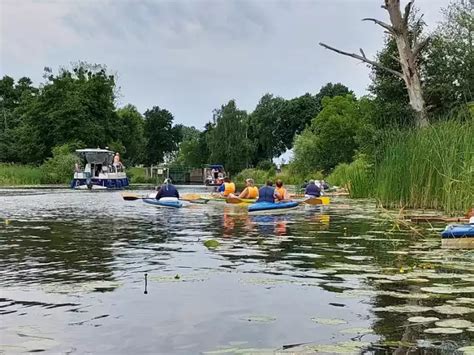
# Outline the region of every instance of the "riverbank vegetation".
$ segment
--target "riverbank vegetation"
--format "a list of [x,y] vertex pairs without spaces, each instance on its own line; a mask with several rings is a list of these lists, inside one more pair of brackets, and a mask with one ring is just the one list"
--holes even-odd
[[[120,153],[127,167],[165,163],[173,167],[199,168],[208,163],[222,163],[239,184],[251,176],[260,184],[267,179],[281,178],[287,184],[299,185],[306,179],[327,177],[333,184],[347,187],[352,197],[374,197],[386,206],[436,208],[452,211],[465,210],[474,200],[472,147],[474,75],[473,34],[474,23],[469,0],[455,0],[443,11],[443,21],[429,34],[419,10],[411,8],[406,12],[407,40],[411,48],[423,95],[423,112],[414,110],[411,93],[407,88],[407,73],[401,65],[394,33],[390,32],[374,61],[377,65],[370,64],[371,78],[367,96],[358,97],[346,85],[329,83],[313,93],[306,93],[294,98],[285,98],[269,93],[263,95],[252,112],[240,109],[234,99],[216,107],[202,130],[177,124],[171,112],[157,105],[142,112],[130,104],[117,108],[118,90],[115,77],[105,66],[80,62],[54,73],[50,68],[45,68],[43,84],[36,86],[27,77],[16,80],[5,75],[0,81],[1,107],[4,120],[0,136],[0,162],[4,162],[0,169],[0,184],[22,184],[30,181],[63,182],[72,174],[72,147],[107,147]],[[272,160],[288,150],[293,150],[293,160],[282,165],[281,172],[277,174]],[[141,169],[129,171],[136,182],[147,180]],[[420,124],[420,114],[429,124]]]

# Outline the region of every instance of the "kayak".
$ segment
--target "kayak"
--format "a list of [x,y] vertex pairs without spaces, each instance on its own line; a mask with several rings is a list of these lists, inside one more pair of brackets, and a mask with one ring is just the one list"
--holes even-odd
[[250,199],[234,197],[229,197],[227,198],[226,199],[226,203],[233,204],[251,204],[256,202],[256,199]]
[[269,213],[282,212],[293,209],[298,207],[298,202],[292,201],[286,202],[279,202],[275,203],[267,202],[258,202],[251,204],[248,208],[249,213]]
[[457,238],[470,237],[474,237],[474,224],[462,224],[460,225],[448,225],[445,230],[441,233],[442,238]]
[[174,208],[181,208],[184,204],[181,202],[176,198],[169,197],[165,197],[158,200],[150,198],[144,198],[143,201],[144,202],[148,204],[153,205],[157,207]]

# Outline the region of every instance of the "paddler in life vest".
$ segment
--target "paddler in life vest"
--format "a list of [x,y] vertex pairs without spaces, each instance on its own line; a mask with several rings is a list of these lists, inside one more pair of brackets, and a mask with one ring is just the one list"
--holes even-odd
[[259,197],[257,201],[258,202],[269,202],[274,203],[275,201],[275,190],[273,187],[273,182],[270,180],[268,180],[265,186],[261,187],[259,190]]
[[[259,194],[259,190],[258,189],[254,184],[254,180],[250,178],[249,178],[247,179],[246,180],[246,187],[237,197],[241,199],[254,199],[258,198]],[[236,196],[231,196],[234,197]]]
[[235,186],[236,185],[232,182],[231,182],[230,178],[226,177],[224,180],[223,184],[218,188],[218,191],[222,197],[227,197],[231,194],[234,194],[236,189]]
[[288,200],[290,199],[288,191],[283,187],[283,183],[279,178],[276,182],[275,195],[277,199],[278,200],[280,201],[284,200]]
[[321,192],[320,188],[316,185],[314,180],[310,180],[305,190],[305,197],[308,198],[319,197],[321,196]]
[[163,184],[159,189],[156,195],[156,199],[159,200],[162,198],[167,197],[169,198],[172,197],[179,199],[179,193],[175,186],[170,182],[172,181],[169,178],[165,179]]

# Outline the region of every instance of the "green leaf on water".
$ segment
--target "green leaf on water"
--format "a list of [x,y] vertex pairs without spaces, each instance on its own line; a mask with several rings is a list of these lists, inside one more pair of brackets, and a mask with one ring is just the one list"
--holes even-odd
[[466,307],[454,306],[448,305],[444,305],[442,306],[438,306],[433,308],[436,312],[449,315],[454,314],[460,315],[462,314],[473,313],[474,309]]
[[427,323],[437,321],[440,319],[436,317],[427,317],[419,316],[416,316],[408,318],[408,321],[414,323]]
[[340,319],[332,318],[318,318],[314,317],[316,318],[311,318],[311,320],[319,324],[326,325],[334,325],[347,324],[347,321]]
[[472,322],[466,320],[460,319],[449,319],[445,320],[442,320],[435,323],[436,327],[456,328],[468,328],[472,326]]
[[444,328],[441,327],[437,328],[433,328],[425,329],[424,332],[430,334],[459,334],[463,332],[463,330],[454,328]]
[[208,249],[214,249],[218,247],[219,247],[220,244],[219,241],[211,239],[205,241],[204,244]]
[[367,334],[373,333],[373,329],[369,328],[357,327],[353,327],[355,328],[348,328],[340,330],[340,333],[347,334],[354,334],[358,335]]

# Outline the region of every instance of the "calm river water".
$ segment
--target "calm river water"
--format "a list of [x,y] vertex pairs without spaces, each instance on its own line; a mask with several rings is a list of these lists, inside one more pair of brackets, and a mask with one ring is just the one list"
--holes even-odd
[[[285,215],[269,216],[248,216],[244,209],[223,204],[191,205],[180,210],[158,209],[138,201],[123,201],[120,192],[78,192],[66,190],[2,190],[0,194],[0,353],[44,351],[49,353],[160,354],[233,353],[242,354],[305,353],[424,353],[451,354],[474,343],[474,251],[441,249],[438,225],[420,236],[410,231],[398,229],[375,209],[373,202],[334,198],[329,208],[299,209]],[[210,238],[221,243],[216,249],[208,249],[203,243]],[[145,273],[148,279],[145,294]]]

